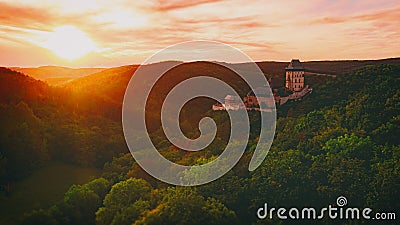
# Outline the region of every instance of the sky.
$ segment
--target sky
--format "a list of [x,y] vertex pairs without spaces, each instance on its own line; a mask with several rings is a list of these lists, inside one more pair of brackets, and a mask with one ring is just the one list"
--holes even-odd
[[238,48],[256,61],[289,61],[293,58],[298,58],[302,61],[319,60],[364,59],[374,59],[400,57],[400,0],[298,0],[262,0],[258,1],[246,0],[157,0],[135,1],[129,0],[101,1],[89,0],[85,1],[65,0],[58,1],[48,0],[14,0],[6,1],[0,0],[0,66],[35,67],[45,65],[56,65],[74,67],[107,67],[141,63],[156,52],[171,45],[186,41],[197,40],[208,40],[222,42]]

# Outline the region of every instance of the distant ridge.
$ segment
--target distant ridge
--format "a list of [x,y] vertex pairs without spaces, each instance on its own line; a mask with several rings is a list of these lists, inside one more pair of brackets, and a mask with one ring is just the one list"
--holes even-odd
[[[36,79],[44,81],[51,85],[63,85],[75,80],[75,79],[85,77],[91,75],[92,77],[107,76],[114,74],[133,73],[134,71],[139,65],[136,64],[132,65],[128,65],[106,68],[71,68],[59,66],[42,66],[34,68],[8,67],[12,70],[23,73]],[[307,72],[337,75],[344,74],[368,65],[391,64],[400,64],[400,57],[391,58],[372,60],[332,60],[310,61],[302,61],[302,64]],[[265,74],[278,77],[284,74],[284,70],[290,60],[289,58],[287,62],[271,61],[260,61],[256,63]],[[180,63],[178,61],[168,61],[156,63],[148,64],[146,66],[151,66]],[[234,66],[239,66],[247,63],[238,63]],[[106,72],[103,75],[102,72]]]
[[45,81],[51,85],[58,85],[80,77],[86,76],[94,73],[102,71],[107,68],[72,68],[57,66],[42,66],[34,68],[10,67],[9,69],[26,74],[27,75],[39,80]]

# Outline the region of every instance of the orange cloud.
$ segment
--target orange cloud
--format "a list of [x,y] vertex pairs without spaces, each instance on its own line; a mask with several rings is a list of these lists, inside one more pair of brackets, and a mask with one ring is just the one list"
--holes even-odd
[[400,7],[395,8],[382,11],[381,11],[352,16],[336,17],[326,17],[317,19],[312,21],[311,23],[314,24],[331,24],[347,22],[358,21],[365,21],[382,20],[389,21],[398,22],[400,17]]
[[174,1],[166,0],[159,0],[155,7],[153,7],[153,10],[162,11],[167,11],[181,9],[185,8],[198,6],[200,5],[218,2],[224,1],[222,0],[195,0],[191,1],[183,0]]
[[[65,25],[71,25],[84,32],[101,49],[92,55],[91,64],[100,65],[139,63],[153,53],[169,45],[196,39],[206,39],[224,42],[238,47],[256,60],[287,60],[291,57],[300,57],[304,60],[315,59],[327,59],[385,57],[397,57],[400,53],[395,42],[399,40],[400,14],[400,3],[395,0],[378,2],[370,0],[339,1],[321,0],[310,0],[305,4],[299,1],[285,0],[258,1],[238,0],[233,1],[221,0],[196,0],[192,1],[180,0],[158,0],[140,1],[120,0],[116,2],[104,1],[86,1],[78,6],[67,0],[54,1],[50,0],[33,1],[3,0],[9,2],[0,2],[0,49],[9,53],[15,48],[15,54],[19,54],[29,47],[29,54],[33,56],[36,48],[36,57],[20,57],[16,55],[11,58],[20,65],[36,63],[52,64],[59,63],[57,60],[51,61],[50,53],[41,59],[44,50],[32,44],[36,34]],[[6,61],[6,56],[0,58],[0,65]]]
[[0,2],[0,23],[4,25],[8,25],[17,27],[32,28],[37,28],[39,24],[49,24],[56,17],[48,12],[41,9],[30,7],[13,5],[2,2]]

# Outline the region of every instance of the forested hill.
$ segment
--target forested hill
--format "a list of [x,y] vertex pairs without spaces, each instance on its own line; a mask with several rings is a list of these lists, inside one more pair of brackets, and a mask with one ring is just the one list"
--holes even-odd
[[[306,61],[302,63],[307,72],[312,72],[324,74],[342,75],[369,65],[378,65],[385,64],[396,65],[400,64],[400,58],[387,58],[389,59],[369,60],[343,60],[321,61]],[[289,62],[271,62],[265,61],[267,62],[257,62],[257,63],[264,73],[269,74],[276,75],[280,75],[284,74],[284,68],[287,66]]]
[[0,67],[0,102],[5,103],[17,103],[22,100],[29,101],[35,101],[49,97],[49,89],[48,85],[43,82],[37,80],[24,74],[12,71],[9,69]]
[[[105,162],[111,160],[113,156],[117,155],[122,152],[127,152],[121,130],[120,124],[97,114],[92,114],[94,108],[86,109],[96,104],[106,105],[99,99],[91,98],[91,104],[84,104],[87,99],[62,88],[52,87],[42,81],[36,80],[24,74],[0,67],[0,187],[11,184],[17,180],[25,177],[50,160],[59,160],[69,163],[102,167]],[[119,107],[115,107],[114,111],[119,111]]]
[[20,72],[30,76],[36,79],[44,81],[52,85],[59,85],[67,82],[74,79],[92,74],[103,70],[106,68],[72,68],[56,66],[39,66],[41,67],[31,68],[11,67],[10,69],[14,71]]
[[[279,116],[275,138],[269,154],[262,165],[252,173],[247,170],[256,140],[259,114],[250,112],[253,133],[246,152],[236,167],[223,177],[211,183],[194,188],[179,188],[166,185],[151,178],[136,164],[126,148],[119,121],[106,111],[118,113],[120,105],[108,104],[112,100],[101,96],[118,89],[126,80],[133,67],[126,67],[126,78],[116,79],[119,84],[109,90],[105,87],[91,88],[81,95],[74,88],[64,87],[54,88],[23,75],[6,69],[1,70],[0,78],[7,92],[2,92],[0,107],[1,118],[0,139],[0,179],[2,187],[26,176],[36,168],[50,160],[61,160],[73,164],[97,166],[103,170],[101,177],[83,185],[73,185],[59,202],[52,207],[31,212],[24,217],[23,224],[175,224],[256,224],[260,222],[255,216],[258,208],[266,203],[270,206],[309,206],[322,207],[335,203],[338,196],[346,196],[351,206],[368,207],[381,211],[400,212],[398,197],[400,193],[400,143],[397,136],[400,130],[400,65],[383,65],[367,66],[335,78],[327,76],[307,75],[306,79],[311,82],[315,91],[303,101],[289,103],[278,110]],[[154,128],[151,137],[161,154],[177,163],[186,165],[203,164],[215,158],[225,148],[226,140],[220,136],[205,150],[188,154],[183,153],[163,139],[162,131]],[[208,110],[204,114],[211,117],[225,129],[229,129],[229,121],[225,112],[215,112]],[[196,135],[198,121],[187,117],[182,121],[183,127],[189,127]],[[190,71],[191,65],[187,64],[170,72],[181,72]],[[97,74],[87,78],[85,85],[96,84]],[[288,224],[294,221],[267,220],[267,224]],[[99,86],[112,85],[111,72]],[[12,91],[21,91],[18,98],[12,97]],[[208,64],[194,63],[195,67],[202,68]],[[327,219],[318,222],[325,224],[333,222]],[[121,90],[112,97],[116,102]],[[52,98],[30,96],[47,96],[48,92]],[[11,84],[23,87],[6,87]],[[240,85],[239,81],[233,81],[235,85]],[[364,221],[351,221],[357,224]]]
[[[35,68],[30,68],[10,67],[11,70],[23,73],[36,79],[44,81],[51,85],[80,86],[78,89],[87,90],[83,88],[87,86],[95,90],[102,87],[111,88],[132,75],[138,66],[139,65],[129,65],[125,66],[110,68],[71,68],[55,66],[43,66]],[[339,75],[347,73],[368,65],[392,64],[393,65],[400,64],[400,58],[387,58],[389,59],[371,60],[345,60],[323,61],[306,61],[302,63],[307,72],[332,75]],[[256,63],[267,76],[272,76],[279,79],[283,82],[284,69],[288,64],[290,62],[284,62],[265,61]],[[176,62],[164,62],[152,64],[150,67],[156,68],[162,64],[176,64]],[[110,83],[108,80],[116,80],[110,84],[112,85],[101,85],[106,82]],[[241,63],[236,65],[240,67]]]
[[[103,109],[103,115],[118,121],[120,120],[120,110],[108,110],[114,107],[121,107],[122,102],[125,89],[131,77],[139,66],[136,65],[129,65],[120,67],[112,68],[92,74],[88,76],[76,79],[62,86],[71,91],[83,101],[80,106],[93,113],[100,112],[99,108]],[[322,107],[331,103],[324,104],[320,99],[333,99],[336,95],[336,89],[340,86],[331,86],[326,84],[334,81],[333,76],[321,76],[321,74],[335,75],[339,77],[348,73],[356,69],[359,69],[367,65],[372,65],[389,64],[400,65],[400,58],[393,59],[373,60],[326,61],[304,62],[305,71],[315,71],[306,73],[306,82],[318,92],[316,96],[310,96],[308,103],[312,101],[313,107],[306,104],[299,107],[295,106],[285,106],[282,112],[286,114],[290,108],[295,108],[290,112],[293,114],[299,114],[307,112],[316,107]],[[165,89],[176,84],[184,78],[192,76],[200,75],[212,76],[227,82],[237,89],[241,96],[249,91],[248,87],[232,73],[217,66],[202,62],[195,62],[186,64],[179,66],[166,74],[168,78],[161,81],[160,85]],[[276,77],[284,86],[285,67],[289,64],[286,62],[259,62],[258,64],[267,77]],[[163,62],[144,66],[149,73],[150,73],[166,66],[174,66],[178,62]],[[210,102],[205,102],[197,105],[198,109],[201,113],[208,111]],[[242,64],[235,64],[234,67],[241,68]],[[93,102],[97,102],[88,108]],[[92,98],[97,99],[92,102]]]

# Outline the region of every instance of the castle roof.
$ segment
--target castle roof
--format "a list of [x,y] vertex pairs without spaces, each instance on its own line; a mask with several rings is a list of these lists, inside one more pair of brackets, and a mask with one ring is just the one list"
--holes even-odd
[[292,59],[292,60],[289,64],[287,68],[286,66],[286,70],[304,70],[304,68],[301,63],[299,59]]

